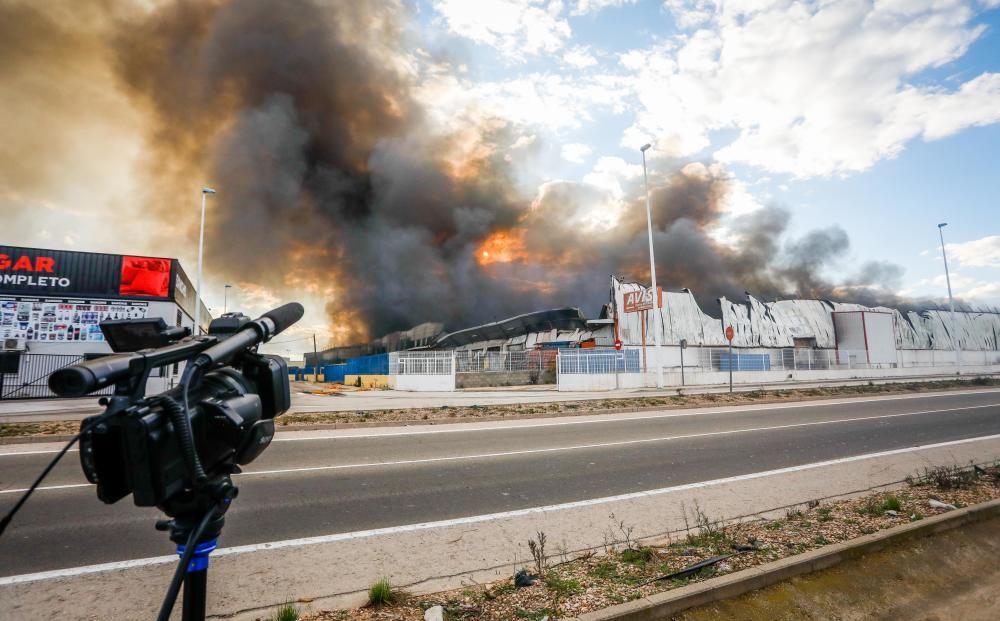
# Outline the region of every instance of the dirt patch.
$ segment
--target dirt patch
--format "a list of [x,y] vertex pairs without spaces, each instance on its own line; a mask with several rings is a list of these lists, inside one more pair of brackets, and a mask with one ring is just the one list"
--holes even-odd
[[[426,608],[441,604],[448,619],[495,621],[573,617],[719,575],[737,571],[951,510],[931,505],[931,500],[960,508],[1000,497],[1000,466],[982,468],[941,468],[915,475],[907,488],[829,503],[813,503],[789,509],[782,519],[753,519],[729,524],[714,520],[697,506],[687,508],[688,528],[651,543],[632,540],[632,526],[609,516],[603,553],[570,558],[551,542],[543,544],[543,532],[533,536],[537,558],[512,569],[538,578],[531,586],[516,586],[516,578],[418,597],[402,596],[394,606],[308,612],[302,618],[307,621],[420,621]],[[949,564],[944,574],[936,572],[933,565],[943,556],[962,557],[948,544],[933,549],[922,565],[910,563],[908,552],[880,552],[885,558],[876,574],[887,585],[911,591],[913,599],[887,599],[865,594],[872,604],[857,608],[865,615],[830,614],[829,601],[849,612],[856,602],[847,593],[838,604],[837,594],[850,584],[865,586],[869,581],[855,571],[834,569],[810,583],[811,575],[739,599],[756,598],[756,616],[746,616],[738,603],[723,602],[679,618],[688,621],[706,619],[819,619],[840,618],[949,619],[957,617],[919,607],[931,601],[923,590],[948,586],[953,574],[957,582],[964,577]],[[992,593],[978,590],[974,573],[965,572],[970,584],[956,587],[954,596],[964,592],[969,606],[974,606]],[[713,557],[717,562],[686,575],[668,577]],[[992,541],[999,540],[1000,521],[990,521]],[[928,577],[922,581],[906,575],[911,565]],[[990,543],[996,550],[982,557],[991,560],[1000,549],[1000,542]],[[942,545],[920,541],[905,546]],[[894,614],[880,616],[880,606]],[[992,569],[1000,585],[1000,569]],[[869,563],[867,556],[851,563]],[[946,537],[964,537],[960,531]],[[808,595],[813,603],[803,604]]]

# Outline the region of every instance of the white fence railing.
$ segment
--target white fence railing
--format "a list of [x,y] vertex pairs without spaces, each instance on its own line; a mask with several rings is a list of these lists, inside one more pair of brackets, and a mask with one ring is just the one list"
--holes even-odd
[[403,352],[392,352],[389,356],[389,375],[455,375],[455,351],[405,351]]
[[598,374],[637,373],[641,372],[640,351],[632,349],[619,351],[612,349],[564,349],[559,351],[558,360],[558,374],[582,374],[591,375]]
[[[955,352],[931,350],[915,352],[906,351],[898,352],[894,360],[871,360],[867,350],[845,350],[801,348],[792,348],[765,350],[751,350],[733,349],[731,355],[728,348],[714,348],[707,347],[686,349],[684,366],[708,370],[735,371],[762,371],[884,369],[922,367],[955,367]],[[1000,365],[1000,352],[982,351],[962,351],[960,363],[964,366],[988,366]],[[664,360],[664,367],[679,366],[679,362],[672,365]]]

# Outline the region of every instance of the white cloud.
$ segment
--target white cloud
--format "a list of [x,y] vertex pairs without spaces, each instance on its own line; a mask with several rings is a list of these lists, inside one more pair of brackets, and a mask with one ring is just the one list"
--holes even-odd
[[637,0],[578,0],[576,7],[573,11],[573,15],[585,15],[591,13],[595,13],[604,9],[613,7],[616,8],[621,7],[627,4],[634,4]]
[[1000,282],[991,282],[977,286],[965,292],[962,297],[979,301],[987,301],[1000,302]]
[[561,148],[560,154],[562,158],[570,162],[582,164],[592,152],[592,149],[589,145],[580,143],[571,143],[569,144],[564,144]]
[[588,185],[600,188],[605,191],[616,200],[620,202],[626,194],[625,185],[631,184],[642,176],[643,172],[641,164],[630,164],[620,157],[602,156],[597,161],[592,170],[583,177],[583,182]]
[[1000,235],[994,235],[962,243],[946,244],[948,257],[955,260],[963,266],[974,267],[1000,267]]
[[571,35],[570,25],[562,15],[563,9],[561,2],[552,2],[547,5],[540,0],[436,0],[434,7],[450,31],[459,36],[496,48],[510,60],[524,60],[529,56],[554,52],[562,48]]
[[936,139],[972,126],[1000,122],[1000,74],[984,73],[952,89],[914,83],[914,75],[960,58],[983,31],[969,5],[955,0],[887,0],[873,3],[848,1],[800,2],[793,0],[750,0],[721,4],[708,0],[665,0],[679,25],[689,29],[679,37],[621,56],[621,65],[632,73],[632,85],[639,108],[635,123],[623,134],[622,146],[633,146],[653,135],[660,156],[693,156],[711,147],[710,131],[737,129],[736,139],[713,152],[719,162],[741,163],[801,177],[822,176],[865,170],[881,159],[895,157],[912,138]]
[[586,46],[576,46],[566,52],[563,56],[564,62],[569,65],[578,69],[583,69],[597,65],[598,61]]

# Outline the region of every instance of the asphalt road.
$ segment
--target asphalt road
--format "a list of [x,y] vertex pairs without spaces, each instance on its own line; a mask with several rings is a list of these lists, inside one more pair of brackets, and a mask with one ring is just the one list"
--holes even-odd
[[[338,433],[305,440],[302,434],[280,436],[261,458],[235,479],[242,492],[229,513],[221,545],[233,546],[485,514],[659,488],[911,446],[1000,434],[1000,390],[859,400],[843,403],[816,402],[723,409],[708,413],[690,410],[600,417],[597,421],[566,418],[497,424],[487,428],[460,425]],[[164,533],[153,530],[158,511],[133,507],[128,499],[109,507],[99,502],[80,472],[74,452],[45,481],[47,488],[35,494],[0,541],[0,576],[12,575],[169,554],[173,550]],[[0,454],[0,511],[5,512],[19,496],[8,491],[26,487],[53,454]]]

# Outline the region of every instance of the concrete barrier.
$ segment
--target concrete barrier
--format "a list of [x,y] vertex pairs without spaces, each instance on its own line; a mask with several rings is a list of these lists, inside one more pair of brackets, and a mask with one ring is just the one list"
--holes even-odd
[[842,562],[878,551],[888,546],[954,529],[967,525],[1000,517],[1000,500],[995,500],[885,530],[852,540],[830,545],[801,554],[686,586],[569,619],[566,621],[650,621],[667,619],[688,609],[739,596],[795,577],[830,568]]

